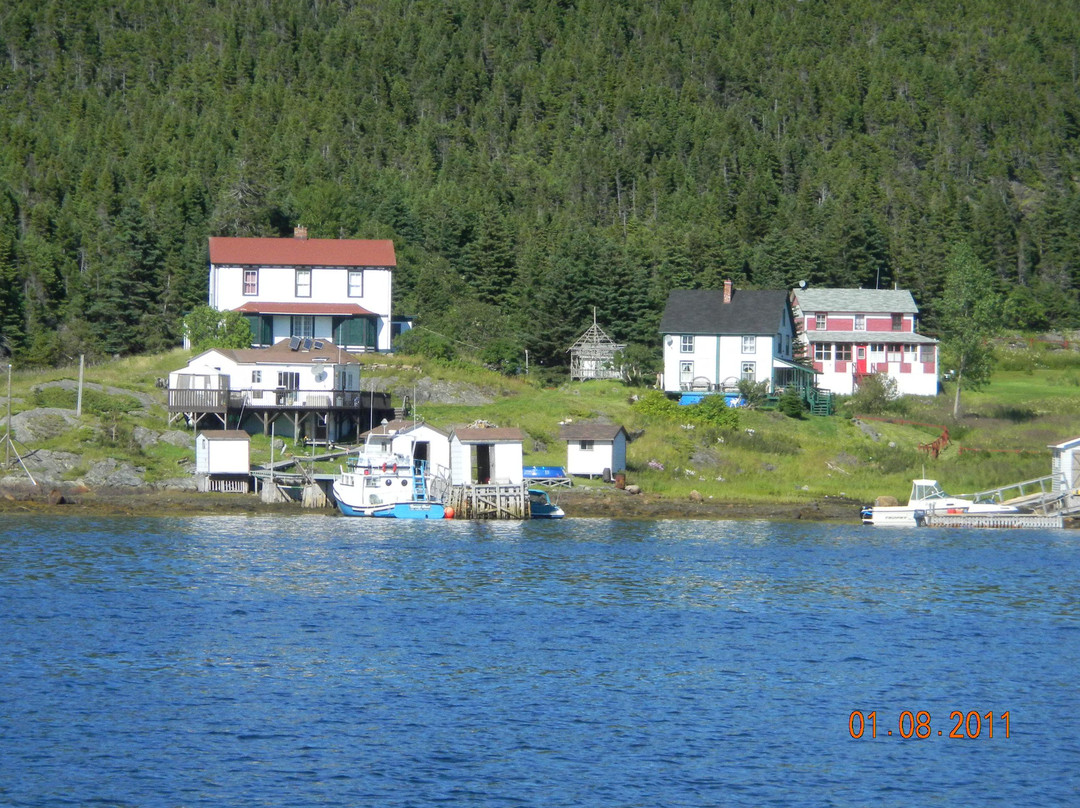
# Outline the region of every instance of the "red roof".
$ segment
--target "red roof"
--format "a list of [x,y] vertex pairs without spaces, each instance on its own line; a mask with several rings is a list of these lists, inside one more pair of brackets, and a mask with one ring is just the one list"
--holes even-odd
[[305,266],[380,267],[396,267],[396,259],[393,242],[389,240],[333,239],[265,238],[211,237],[209,241],[210,262],[218,265]]
[[261,302],[253,301],[238,307],[235,311],[248,314],[287,314],[310,315],[343,315],[354,316],[365,315],[374,316],[374,313],[356,304],[338,303]]

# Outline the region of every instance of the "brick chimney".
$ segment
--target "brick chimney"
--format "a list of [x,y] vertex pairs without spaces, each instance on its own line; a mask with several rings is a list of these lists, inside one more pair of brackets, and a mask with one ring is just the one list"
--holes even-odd
[[731,302],[733,289],[732,286],[732,281],[729,279],[724,282],[723,304],[728,304]]
[[308,231],[306,227],[296,226],[294,229],[294,238],[300,240],[307,240],[308,236]]

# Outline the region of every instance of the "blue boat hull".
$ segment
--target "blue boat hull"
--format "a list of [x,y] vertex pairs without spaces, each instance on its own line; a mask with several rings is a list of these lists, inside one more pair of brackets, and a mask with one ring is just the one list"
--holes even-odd
[[352,507],[338,499],[338,506],[343,516],[358,517],[391,518],[408,519],[445,519],[445,508],[443,504],[434,502],[401,502],[363,508]]

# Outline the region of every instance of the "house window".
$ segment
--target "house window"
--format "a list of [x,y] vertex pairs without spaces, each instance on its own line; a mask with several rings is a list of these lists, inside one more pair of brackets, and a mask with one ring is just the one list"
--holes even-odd
[[832,357],[831,344],[827,343],[814,343],[814,357],[815,361],[829,361]]
[[590,440],[580,440],[579,443],[579,449],[582,451],[593,451],[594,441]]
[[278,372],[278,387],[288,390],[298,390],[300,386],[299,382],[300,372],[289,372]]
[[871,344],[870,349],[871,353],[875,353],[879,354],[884,353],[885,349],[884,344],[876,343],[878,344]]
[[253,296],[258,294],[258,269],[245,269],[243,272],[243,294],[246,296]]
[[685,353],[692,353],[694,350],[694,335],[682,335],[680,341],[680,352]]
[[903,349],[901,345],[889,345],[887,352],[887,360],[891,362],[903,362]]
[[858,331],[865,331],[866,329],[865,315],[860,314],[856,314],[854,318],[854,323],[853,330]]
[[826,314],[820,313],[815,315],[815,330],[826,330],[827,325]]
[[261,377],[261,370],[253,370],[251,373],[251,384],[260,384],[262,380]]
[[892,331],[897,332],[902,330],[903,320],[903,314],[891,314],[891,323]]
[[745,361],[741,363],[741,378],[752,382],[756,381],[756,363],[751,361]]
[[363,297],[363,270],[348,270],[348,297]]
[[919,361],[925,363],[931,363],[935,361],[935,353],[933,345],[921,345],[919,349]]
[[291,323],[290,336],[297,337],[313,337],[314,325],[314,316],[310,315],[300,315],[290,317]]
[[742,353],[756,353],[756,336],[743,336],[742,338]]
[[836,359],[839,361],[851,361],[852,357],[852,344],[837,343],[835,347]]
[[295,276],[295,297],[311,297],[311,269],[297,269]]
[[692,383],[694,376],[694,365],[692,361],[682,361],[680,364],[680,385],[688,385]]

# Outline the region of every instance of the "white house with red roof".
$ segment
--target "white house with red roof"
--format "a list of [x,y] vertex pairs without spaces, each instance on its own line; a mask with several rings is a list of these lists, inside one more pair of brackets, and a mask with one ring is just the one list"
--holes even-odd
[[879,373],[896,380],[898,394],[936,395],[938,391],[939,358],[937,340],[917,333],[918,309],[909,291],[807,287],[792,290],[792,306],[799,329],[799,339],[805,348],[807,361],[819,372],[818,383],[823,388],[842,395],[850,395],[867,376]]
[[297,227],[293,238],[210,237],[209,305],[219,311],[234,310],[246,316],[252,329],[252,347],[266,347],[293,337],[327,339],[348,352],[390,351],[392,337],[391,318],[392,275],[397,263],[394,246],[391,240],[334,239],[308,239],[306,228]]

